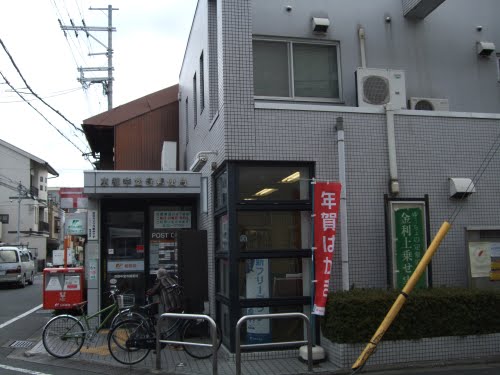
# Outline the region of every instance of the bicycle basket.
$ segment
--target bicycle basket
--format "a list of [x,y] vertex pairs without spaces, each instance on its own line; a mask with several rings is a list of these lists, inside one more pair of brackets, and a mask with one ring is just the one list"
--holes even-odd
[[121,294],[123,295],[118,295],[117,298],[118,307],[121,308],[126,308],[134,306],[135,302],[135,295],[131,294]]

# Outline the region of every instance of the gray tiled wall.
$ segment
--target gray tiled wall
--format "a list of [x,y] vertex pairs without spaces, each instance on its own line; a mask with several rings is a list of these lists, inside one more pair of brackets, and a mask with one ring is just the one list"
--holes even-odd
[[[340,116],[344,119],[346,163],[350,285],[357,287],[385,287],[387,280],[386,249],[384,207],[384,194],[388,194],[389,176],[386,118],[382,111],[344,109],[326,106],[324,110],[255,109],[253,96],[252,42],[252,0],[218,0],[216,8],[213,1],[208,9],[205,1],[200,1],[193,29],[206,27],[205,36],[216,30],[217,39],[206,37],[201,34],[191,34],[180,80],[183,98],[191,95],[189,86],[198,65],[201,50],[208,51],[208,81],[213,85],[215,81],[218,88],[208,87],[210,108],[199,119],[196,129],[189,128],[190,140],[187,148],[181,142],[180,150],[187,153],[187,164],[191,163],[196,152],[203,150],[219,150],[219,155],[211,157],[203,172],[204,176],[211,176],[211,162],[215,161],[218,165],[225,160],[271,160],[310,161],[315,163],[317,179],[338,180],[338,161],[335,125],[336,118]],[[500,219],[497,214],[500,203],[500,196],[496,179],[500,172],[499,155],[495,156],[477,187],[477,192],[461,203],[448,198],[449,177],[474,177],[500,129],[500,116],[471,116],[467,113],[444,115],[421,115],[413,110],[395,115],[397,164],[402,198],[423,198],[425,194],[429,194],[431,238],[456,207],[463,208],[433,260],[433,277],[435,285],[463,286],[467,283],[464,227],[470,225],[500,225]],[[213,206],[209,200],[209,214],[200,214],[200,228],[207,229],[209,237],[209,260],[213,260]],[[341,287],[340,240],[343,233],[338,234],[332,285],[334,290]],[[206,16],[217,14],[217,27]],[[186,121],[181,109],[181,136]],[[214,274],[213,264],[209,264],[212,286]]]

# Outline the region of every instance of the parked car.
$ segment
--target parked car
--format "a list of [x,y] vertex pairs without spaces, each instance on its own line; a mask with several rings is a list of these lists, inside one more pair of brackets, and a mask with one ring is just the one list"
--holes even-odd
[[0,246],[0,283],[15,283],[24,288],[26,284],[32,285],[34,281],[35,271],[34,260],[31,254],[28,250],[19,248],[14,246]]

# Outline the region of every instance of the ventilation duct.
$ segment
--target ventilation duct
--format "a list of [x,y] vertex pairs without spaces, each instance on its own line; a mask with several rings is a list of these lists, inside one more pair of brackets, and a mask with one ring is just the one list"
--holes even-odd
[[474,184],[470,178],[450,178],[450,198],[456,198],[460,199],[463,198],[467,198],[471,194],[476,192]]
[[406,18],[409,18],[422,20],[438,7],[438,6],[442,4],[445,0],[403,0],[403,13]]

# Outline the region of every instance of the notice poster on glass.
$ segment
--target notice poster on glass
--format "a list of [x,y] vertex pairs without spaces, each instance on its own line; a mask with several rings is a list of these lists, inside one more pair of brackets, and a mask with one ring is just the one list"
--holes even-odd
[[165,232],[155,231],[151,233],[150,246],[150,274],[155,274],[159,268],[165,268],[169,273],[178,274],[178,260],[177,237],[177,231],[171,231]]
[[491,263],[490,280],[493,281],[500,281],[500,243],[491,243],[491,251],[490,249],[491,257]]
[[[246,262],[246,298],[269,298],[269,259],[248,259]],[[269,319],[261,319],[257,320],[247,320],[247,344],[268,343],[272,339]],[[247,308],[247,315],[265,314],[269,313],[269,307],[253,307],[251,308]]]
[[187,229],[191,228],[191,211],[169,210],[155,210],[153,220],[154,225],[154,229]]
[[489,278],[490,281],[500,281],[500,243],[492,242],[469,242],[469,249],[470,270],[472,278]]
[[470,267],[471,277],[476,278],[485,277],[489,277],[492,269],[491,254],[491,243],[487,242],[469,242],[469,251]]
[[179,230],[192,229],[192,206],[157,206],[150,209],[151,234],[149,242],[150,275],[156,275],[158,268],[165,268],[169,273],[178,275],[179,267],[179,258],[177,238],[177,234]]

